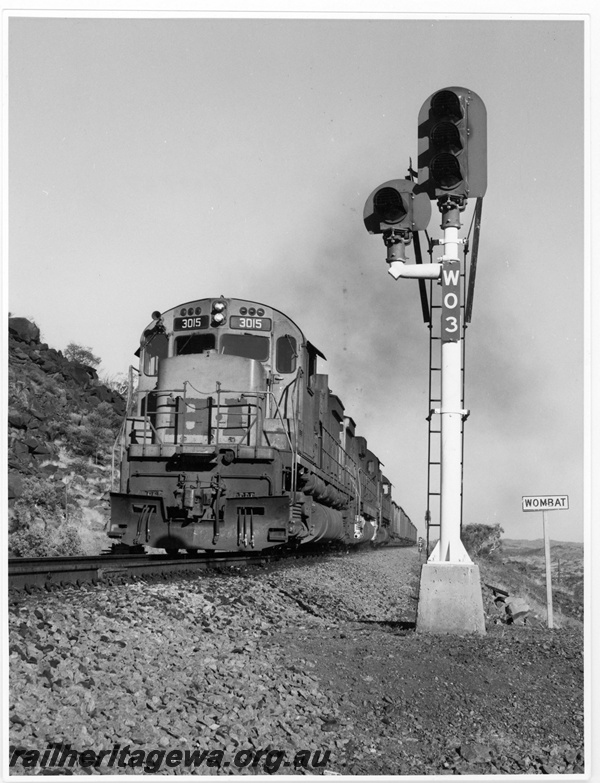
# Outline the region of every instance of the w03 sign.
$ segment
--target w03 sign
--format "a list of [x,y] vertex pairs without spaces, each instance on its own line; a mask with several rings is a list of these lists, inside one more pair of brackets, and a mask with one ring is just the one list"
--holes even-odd
[[460,321],[461,312],[460,309],[460,262],[458,261],[444,261],[442,267],[442,325],[441,334],[442,342],[454,342],[459,340],[461,336]]

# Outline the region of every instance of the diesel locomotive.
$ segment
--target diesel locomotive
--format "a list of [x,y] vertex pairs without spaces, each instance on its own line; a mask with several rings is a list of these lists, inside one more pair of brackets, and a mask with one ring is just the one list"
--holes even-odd
[[416,530],[400,506],[392,500],[391,485],[382,472],[382,464],[346,414],[343,403],[328,387],[328,376],[317,372],[318,361],[325,358],[290,318],[274,308],[251,300],[221,297],[194,300],[162,313],[155,311],[140,340],[138,381],[129,396],[127,414],[115,449],[120,471],[118,491],[111,492],[111,516],[108,535],[119,548],[162,548],[168,553],[207,551],[254,551],[319,542],[350,544],[416,543]]

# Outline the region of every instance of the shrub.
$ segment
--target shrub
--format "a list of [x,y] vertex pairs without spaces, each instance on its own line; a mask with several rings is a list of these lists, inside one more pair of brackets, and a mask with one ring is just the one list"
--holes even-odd
[[113,391],[116,392],[126,399],[129,392],[129,378],[127,374],[121,373],[111,376],[105,373],[101,377],[100,379],[104,386]]
[[83,554],[83,549],[79,532],[73,524],[62,522],[57,528],[45,530],[43,525],[33,523],[27,524],[9,534],[9,551],[11,556],[18,557],[37,557],[72,556]]
[[501,549],[502,543],[501,536],[504,531],[502,527],[498,524],[492,526],[483,524],[472,524],[463,527],[461,534],[461,538],[464,545],[471,557],[489,558],[497,555]]
[[9,550],[12,556],[29,557],[42,557],[81,554],[83,550],[78,530],[72,521],[66,522],[66,496],[64,484],[38,478],[28,477],[23,480],[23,492],[13,506],[9,527]]
[[70,342],[65,350],[65,356],[70,361],[85,366],[97,367],[100,363],[101,359],[93,354],[90,347],[86,347]]

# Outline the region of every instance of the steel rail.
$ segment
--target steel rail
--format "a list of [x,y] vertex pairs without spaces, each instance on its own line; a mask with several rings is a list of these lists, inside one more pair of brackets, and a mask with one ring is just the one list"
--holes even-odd
[[9,558],[8,579],[8,589],[25,590],[29,592],[33,588],[45,588],[49,590],[67,585],[95,584],[124,577],[165,576],[185,572],[202,571],[222,567],[266,564],[274,559],[274,555],[239,553],[211,554],[209,555],[186,555],[169,558],[163,555],[132,554],[112,554],[82,557],[14,558]]

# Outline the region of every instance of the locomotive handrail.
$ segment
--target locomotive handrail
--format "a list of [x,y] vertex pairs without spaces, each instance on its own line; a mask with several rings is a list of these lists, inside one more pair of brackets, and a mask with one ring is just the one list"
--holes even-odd
[[[260,419],[263,412],[258,400],[271,397],[274,405],[274,411],[280,422],[288,443],[293,458],[294,472],[297,461],[297,452],[287,427],[278,401],[273,391],[268,390],[263,391],[232,389],[223,389],[218,381],[216,389],[209,391],[201,391],[188,381],[184,381],[183,388],[165,389],[160,390],[161,397],[176,397],[180,395],[183,403],[182,409],[179,413],[182,417],[184,434],[187,412],[188,386],[198,394],[208,398],[214,394],[217,399],[216,410],[215,436],[212,442],[217,445],[231,445],[220,441],[220,432],[223,428],[219,424],[221,408],[244,407],[252,408],[251,397],[256,399],[254,415],[248,412],[249,422],[242,436],[242,440],[247,438],[254,427],[258,432],[260,428]],[[143,420],[143,431],[142,436],[145,444],[149,429],[158,444],[165,445],[164,441],[157,429],[152,423],[151,416],[157,413],[151,414],[146,407],[141,417],[129,417]],[[224,406],[222,399],[222,394],[235,394],[248,399],[246,403],[228,404]],[[136,394],[146,399],[152,394],[157,394],[156,389],[137,390]],[[127,422],[127,418],[122,425],[121,438]],[[209,424],[209,433],[212,428],[212,415]],[[295,490],[295,476],[293,482]]]
[[124,418],[120,426],[117,436],[113,445],[111,456],[111,490],[115,490],[116,486],[115,471],[115,454],[118,448],[119,450],[119,459],[122,463],[125,437],[124,437],[126,428],[127,418]]
[[134,373],[137,373],[139,377],[139,371],[131,364],[128,369],[127,395],[126,400],[126,417],[132,413],[133,405],[135,398],[135,396],[138,390],[134,388]]

